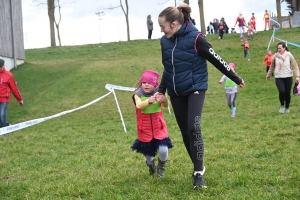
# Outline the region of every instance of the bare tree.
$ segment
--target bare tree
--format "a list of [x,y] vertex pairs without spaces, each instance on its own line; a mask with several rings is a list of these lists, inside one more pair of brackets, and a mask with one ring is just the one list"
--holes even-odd
[[294,15],[292,14],[296,11],[300,11],[300,0],[281,0],[281,4],[282,2],[286,2],[287,3],[287,7],[289,11],[290,9],[289,14],[290,15]]
[[59,12],[59,20],[57,23],[55,18],[54,16],[55,27],[56,25],[57,34],[59,42],[59,46],[61,46],[61,42],[60,33],[59,25],[61,21],[61,9],[60,2],[61,1],[57,0],[57,5]]
[[122,9],[126,19],[127,31],[127,41],[130,41],[130,35],[129,22],[128,15],[129,11],[128,6],[128,0],[125,0],[126,10],[124,8],[122,2],[122,0],[120,0],[120,5]]
[[48,14],[50,25],[50,34],[51,46],[56,46],[55,35],[54,25],[55,19],[55,14],[54,16],[55,9],[55,5],[54,0],[47,0]]
[[203,0],[198,0],[199,11],[200,15],[201,32],[204,33],[206,32],[205,23],[204,15],[204,11]]
[[121,7],[122,10],[124,14],[126,19],[127,33],[127,41],[130,41],[130,34],[129,21],[128,14],[129,16],[128,1],[129,0],[125,0],[125,4],[126,8],[125,10],[122,3],[122,0],[120,0],[120,5],[118,6],[113,6],[106,8],[101,8],[101,10],[103,10],[107,9],[111,10]]
[[282,27],[282,23],[281,8],[281,0],[276,0],[276,4],[277,14],[277,20],[280,25],[280,27]]
[[[43,5],[47,5],[50,29],[50,38],[51,46],[56,46],[56,42],[55,29],[55,27],[57,31],[57,35],[59,42],[60,47],[61,45],[61,41],[59,25],[61,21],[61,5],[60,0],[31,0],[35,3],[37,3],[37,6]],[[58,22],[55,17],[55,8],[58,7],[58,11],[59,19]],[[66,0],[65,2],[67,2]]]

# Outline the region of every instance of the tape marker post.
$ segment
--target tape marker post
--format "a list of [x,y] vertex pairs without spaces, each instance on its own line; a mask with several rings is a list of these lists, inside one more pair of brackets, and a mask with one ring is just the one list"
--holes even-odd
[[13,125],[8,126],[3,128],[0,128],[0,136],[25,128],[48,120],[51,119],[62,116],[67,114],[81,109],[86,107],[99,101],[110,94],[112,93],[110,92],[106,94],[84,105],[74,109],[69,110],[47,117],[35,119],[28,121],[20,123]]

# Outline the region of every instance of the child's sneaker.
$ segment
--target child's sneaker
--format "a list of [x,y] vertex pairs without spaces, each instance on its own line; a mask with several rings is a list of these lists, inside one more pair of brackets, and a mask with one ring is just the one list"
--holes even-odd
[[285,107],[283,106],[281,106],[279,110],[279,113],[285,113]]
[[250,59],[247,60],[250,61]]
[[235,118],[235,114],[231,114],[231,118]]
[[290,113],[290,112],[289,108],[285,108],[285,113]]

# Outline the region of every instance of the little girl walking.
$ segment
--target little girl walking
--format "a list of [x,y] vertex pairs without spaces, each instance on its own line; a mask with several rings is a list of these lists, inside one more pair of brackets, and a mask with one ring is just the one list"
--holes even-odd
[[[234,82],[225,75],[224,74],[219,82],[221,84],[225,82],[225,88],[227,103],[229,107],[231,110],[231,116],[233,119],[236,115],[236,107],[235,102],[237,95],[237,86],[235,82]],[[236,67],[234,63],[229,63],[228,66],[230,66],[231,69],[234,73],[236,68]]]
[[[158,87],[159,74],[153,71],[149,70],[145,70],[142,75],[141,79],[137,84],[138,87],[133,96],[133,101],[136,108],[137,130],[138,137],[135,141],[131,147],[135,151],[144,155],[146,159],[146,163],[149,168],[150,175],[154,175],[156,172],[159,177],[164,177],[165,166],[168,156],[168,149],[173,147],[171,140],[168,135],[167,127],[164,118],[162,107],[168,107],[168,100],[165,98],[162,103],[156,102],[156,94]],[[156,170],[155,161],[155,157],[158,151],[159,154],[158,159],[158,165]]]

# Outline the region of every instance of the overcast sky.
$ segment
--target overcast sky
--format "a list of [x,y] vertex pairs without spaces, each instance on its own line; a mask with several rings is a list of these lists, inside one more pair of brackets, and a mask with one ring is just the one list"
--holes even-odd
[[[61,10],[62,17],[60,27],[61,40],[63,46],[88,44],[103,43],[118,41],[127,41],[127,34],[125,16],[121,8],[110,10],[104,8],[114,7],[118,6],[120,1],[118,0],[101,1],[97,0],[61,0],[62,3]],[[269,10],[272,13],[276,13],[276,0],[204,0],[204,7],[205,27],[215,18],[219,18],[224,17],[226,22],[230,28],[234,26],[236,18],[240,12],[244,15],[246,21],[249,21],[252,13],[254,12],[257,19],[257,31],[263,30],[264,26],[263,15],[265,10]],[[47,7],[44,5],[37,6],[32,0],[22,0],[23,28],[25,49],[49,47],[50,43],[49,21],[47,11]],[[129,8],[129,12],[130,34],[131,40],[140,39],[147,39],[148,30],[146,24],[147,15],[150,14],[154,23],[154,28],[152,38],[159,38],[163,35],[160,30],[157,20],[157,17],[164,8],[175,5],[175,0],[166,1],[168,0],[128,0]],[[190,0],[190,5],[192,8],[192,16],[196,21],[196,26],[200,31],[200,24],[198,4],[198,0]],[[282,16],[288,15],[285,2],[282,6]],[[106,13],[100,19],[96,12],[102,12]]]

